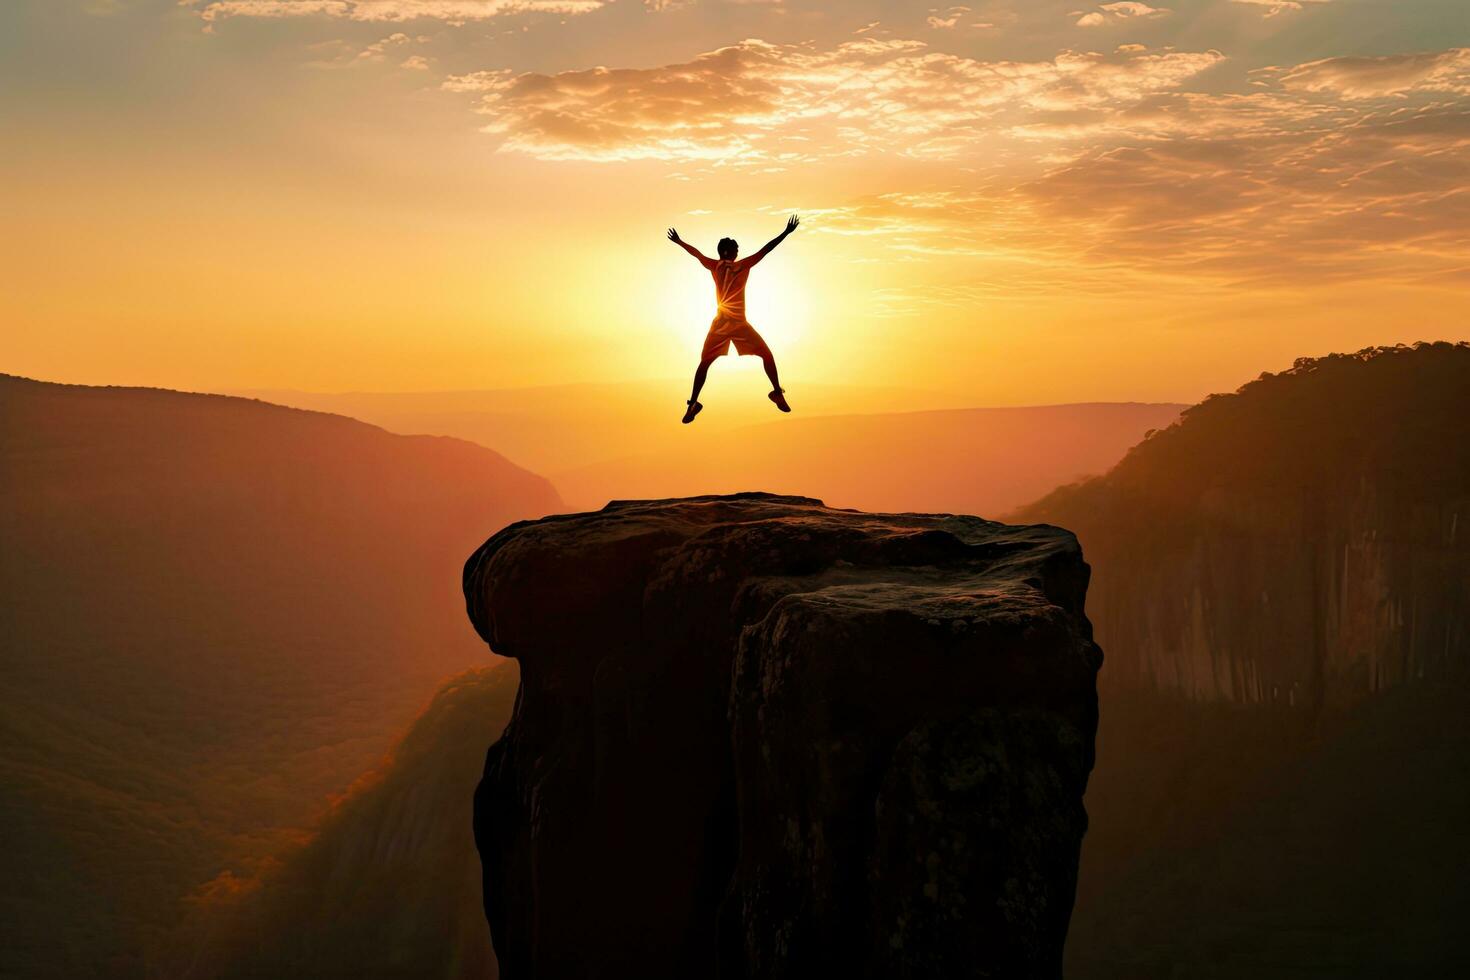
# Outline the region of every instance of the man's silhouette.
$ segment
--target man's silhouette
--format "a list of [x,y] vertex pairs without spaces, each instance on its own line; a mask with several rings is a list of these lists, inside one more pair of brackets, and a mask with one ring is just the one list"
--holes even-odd
[[745,288],[750,270],[799,226],[799,218],[793,215],[782,232],[751,257],[738,261],[738,244],[731,238],[722,238],[717,245],[718,260],[711,259],[681,240],[675,228],[668,229],[668,238],[694,256],[712,275],[715,283],[718,311],[705,340],[700,361],[694,377],[692,392],[682,421],[687,425],[703,409],[698,399],[710,366],[715,359],[726,354],[732,342],[738,355],[759,355],[773,387],[768,397],[783,413],[791,411],[780,385],[775,359],[767,344],[747,320],[745,314]]

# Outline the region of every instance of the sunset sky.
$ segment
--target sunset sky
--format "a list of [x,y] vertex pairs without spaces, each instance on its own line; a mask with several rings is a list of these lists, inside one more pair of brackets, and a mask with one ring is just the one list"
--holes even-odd
[[940,390],[976,406],[1119,399],[1193,400],[1304,356],[1377,344],[1470,337],[1470,22],[1464,0],[1166,0],[1166,5],[1002,0],[958,6],[852,0],[8,0],[0,5],[0,216],[0,371],[54,380],[207,389],[434,390],[686,376],[713,311],[708,275],[662,236],[670,224],[707,253],[727,233],[752,252],[799,211],[804,227],[751,277],[750,318],[776,349],[794,398],[804,381]]

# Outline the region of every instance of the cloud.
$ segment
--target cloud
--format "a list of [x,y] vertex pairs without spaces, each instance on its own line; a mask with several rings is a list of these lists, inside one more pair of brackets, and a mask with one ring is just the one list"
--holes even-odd
[[1349,99],[1365,99],[1401,95],[1412,92],[1437,92],[1470,94],[1470,48],[1456,48],[1443,51],[1375,57],[1337,57],[1305,63],[1280,73],[1280,80],[1287,88],[1316,93],[1333,93]]
[[1144,3],[1127,0],[1116,2],[1101,4],[1096,11],[1082,14],[1076,22],[1077,26],[1089,27],[1102,26],[1111,22],[1144,18],[1156,18],[1169,15],[1173,11],[1168,8],[1157,8]]
[[952,6],[944,9],[936,8],[930,8],[926,22],[929,27],[938,30],[955,28],[964,16],[971,12],[971,8],[966,6]]
[[367,46],[356,56],[360,60],[381,60],[390,48],[410,43],[412,39],[407,34],[400,32],[396,32]]
[[487,131],[501,135],[504,149],[548,159],[628,160],[633,159],[700,160],[769,164],[878,151],[937,158],[955,156],[1028,113],[1120,108],[1176,86],[1224,58],[1217,52],[1119,50],[1111,54],[1063,52],[1051,60],[1034,62],[983,61],[932,51],[920,41],[864,38],[825,48],[810,44],[781,45],[753,39],[700,55],[688,62],[643,69],[597,68],[553,74],[488,71],[451,77],[443,86],[450,91],[479,93]]
[[1092,154],[1017,188],[1043,218],[1058,223],[1089,252],[1187,273],[1265,280],[1292,278],[1323,282],[1390,270],[1394,275],[1423,276],[1434,270],[1464,266],[1470,253],[1470,107],[1429,107],[1365,114],[1348,126],[1315,128],[1263,138],[1179,139],[1148,146],[1124,147]]
[[[658,12],[676,10],[695,6],[701,0],[643,0],[644,5],[649,11]],[[779,7],[784,5],[785,0],[718,0],[724,4],[740,6],[768,6]]]
[[[1012,137],[1058,141],[1054,162],[1039,173],[1012,177],[1002,167],[976,167],[946,186],[892,193],[816,209],[814,232],[886,242],[893,257],[958,258],[973,279],[952,291],[954,297],[1045,295],[1049,290],[1080,289],[1102,293],[1133,290],[1163,278],[1191,282],[1203,289],[1229,289],[1242,284],[1295,289],[1366,281],[1462,288],[1470,271],[1470,57],[1464,48],[1408,55],[1320,60],[1266,72],[1261,91],[1222,94],[1164,89],[1134,100],[1032,113],[1009,130]],[[899,297],[893,310],[914,309],[915,297]],[[1415,102],[1401,97],[1417,91],[1432,96]]]
[[1233,3],[1262,8],[1264,17],[1271,17],[1290,12],[1298,12],[1304,9],[1304,5],[1329,3],[1333,0],[1232,0]]
[[1038,113],[1012,127],[1009,133],[1019,137],[1066,142],[1086,149],[1128,142],[1249,135],[1262,136],[1296,131],[1305,126],[1346,124],[1356,118],[1355,112],[1337,103],[1296,98],[1280,91],[1218,94],[1168,91],[1155,93],[1124,106],[1097,111],[1063,111]]
[[236,17],[275,18],[321,16],[371,22],[401,22],[419,19],[434,19],[457,23],[488,19],[505,15],[536,12],[570,15],[586,13],[599,9],[612,0],[184,0],[191,5],[200,7],[199,16],[210,23]]
[[345,0],[215,0],[199,11],[200,18],[209,22],[237,16],[277,18],[323,15],[337,17],[346,16],[351,13],[351,4]]
[[984,269],[989,288],[1012,297],[1062,288],[1107,292],[1135,288],[1151,277],[1181,278],[1222,288],[1248,282],[1258,286],[1317,287],[1373,278],[1400,283],[1457,283],[1470,266],[1470,104],[1356,110],[1347,121],[1336,115],[1304,117],[1285,98],[1277,125],[1210,136],[1182,127],[1168,138],[1092,151],[1033,178],[1008,181],[992,174],[955,187],[881,195],[823,211],[810,224],[821,233],[882,238],[895,254],[961,257]]

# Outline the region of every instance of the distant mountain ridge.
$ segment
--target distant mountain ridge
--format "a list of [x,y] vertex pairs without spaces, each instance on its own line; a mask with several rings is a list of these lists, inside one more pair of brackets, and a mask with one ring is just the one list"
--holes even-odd
[[[692,433],[712,434],[776,418],[776,409],[764,398],[765,382],[758,365],[737,363],[713,374],[706,390],[707,409],[695,430],[679,425],[689,384],[688,378],[577,383],[519,388],[452,391],[323,393],[294,390],[242,390],[233,394],[359,418],[397,432],[451,435],[492,447],[518,463],[547,475],[606,460],[610,457],[653,452],[687,444]],[[887,412],[918,406],[941,408],[961,405],[956,396],[890,387],[804,383],[793,390],[801,392],[800,414],[810,416],[858,411]]]
[[609,499],[651,499],[703,493],[728,493],[758,487],[774,492],[810,494],[837,506],[869,510],[1000,515],[1062,483],[1106,470],[1149,431],[1171,424],[1184,406],[1166,403],[1082,403],[1061,405],[917,410],[857,415],[796,416],[722,432],[717,439],[689,440],[689,445],[659,453],[624,458],[552,475],[560,490],[573,506],[595,508]]
[[144,977],[188,894],[216,878],[247,877],[312,822],[326,801],[374,763],[445,676],[484,661],[486,654],[464,622],[457,569],[486,527],[553,512],[563,505],[550,484],[482,447],[453,438],[397,436],[356,420],[231,397],[145,389],[60,385],[0,376],[0,643],[0,878],[0,974],[33,977]]
[[648,499],[753,489],[815,495],[835,505],[862,509],[973,513],[992,517],[1033,500],[1060,484],[1107,470],[1150,430],[1170,425],[1186,405],[1170,403],[1107,402],[976,408],[954,395],[857,386],[810,385],[791,388],[795,414],[782,418],[762,396],[764,380],[737,369],[713,378],[704,398],[706,409],[692,426],[680,426],[684,382],[629,382],[493,391],[327,394],[285,391],[256,393],[287,404],[344,412],[399,432],[448,434],[493,447],[549,476],[573,510],[593,510],[613,499]]

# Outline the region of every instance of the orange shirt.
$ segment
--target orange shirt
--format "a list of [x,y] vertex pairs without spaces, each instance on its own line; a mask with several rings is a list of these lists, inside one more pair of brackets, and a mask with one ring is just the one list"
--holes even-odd
[[711,266],[711,271],[715,284],[718,307],[718,317],[723,318],[745,320],[745,289],[752,264],[745,260],[738,261],[720,260]]

